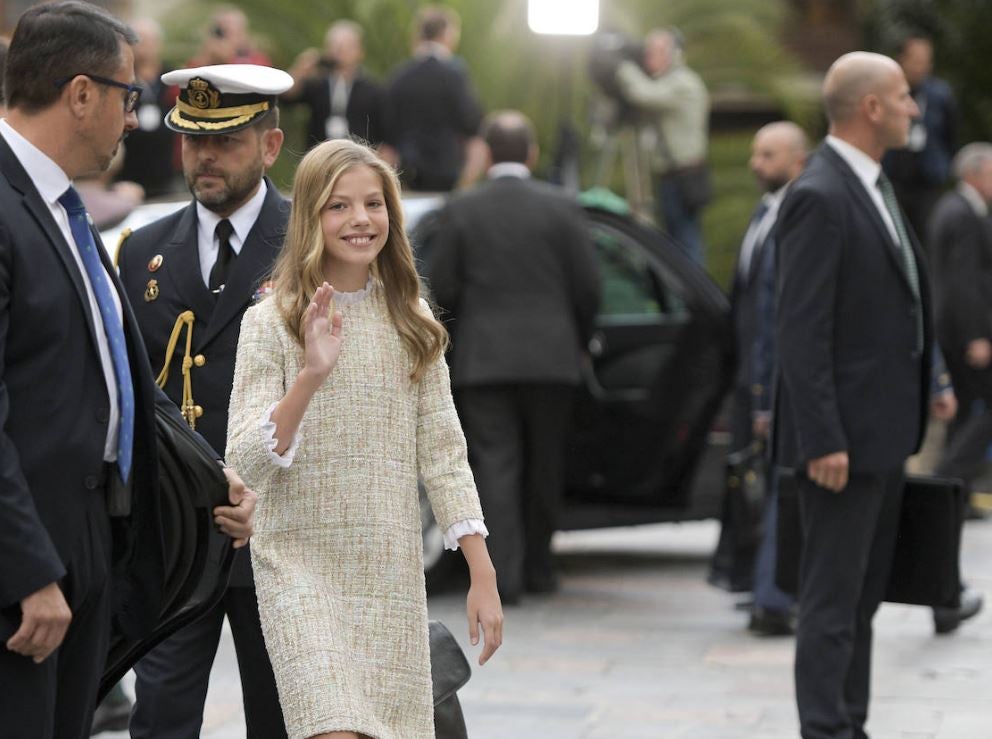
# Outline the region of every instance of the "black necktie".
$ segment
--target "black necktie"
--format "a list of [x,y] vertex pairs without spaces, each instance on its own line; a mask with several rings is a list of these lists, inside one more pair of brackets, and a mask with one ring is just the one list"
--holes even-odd
[[223,218],[216,226],[215,232],[218,242],[218,251],[216,260],[210,272],[208,287],[215,296],[221,292],[226,282],[230,267],[236,257],[230,242],[230,237],[233,233],[233,228],[229,220]]

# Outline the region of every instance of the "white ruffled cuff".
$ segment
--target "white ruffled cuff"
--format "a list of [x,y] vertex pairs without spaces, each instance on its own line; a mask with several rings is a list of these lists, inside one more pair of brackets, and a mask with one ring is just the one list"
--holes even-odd
[[458,540],[464,536],[478,534],[488,538],[489,532],[481,519],[467,519],[455,523],[449,527],[443,535],[445,548],[453,551],[459,548]]
[[274,451],[278,442],[275,436],[277,428],[275,423],[271,420],[271,416],[278,403],[273,403],[262,416],[260,424],[260,429],[262,441],[268,453],[269,460],[275,465],[284,469],[290,467],[302,437],[300,432],[296,433],[290,446],[281,456]]

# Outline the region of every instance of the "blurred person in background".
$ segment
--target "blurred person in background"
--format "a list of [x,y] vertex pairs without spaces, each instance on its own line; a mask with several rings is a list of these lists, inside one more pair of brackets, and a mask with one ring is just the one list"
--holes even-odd
[[882,161],[883,168],[895,188],[896,195],[917,235],[922,239],[927,232],[927,220],[938,198],[951,177],[951,161],[957,146],[958,111],[953,93],[947,82],[932,75],[933,61],[933,43],[929,38],[919,35],[910,35],[903,39],[896,50],[896,58],[903,70],[920,114],[913,119],[906,147],[888,151]]
[[385,99],[383,87],[363,71],[361,64],[364,57],[363,28],[351,20],[339,20],[326,30],[323,52],[310,48],[300,53],[289,71],[294,80],[293,87],[280,97],[283,103],[302,104],[309,108],[310,115],[307,131],[307,148],[328,139],[356,137],[374,146],[381,142],[384,132],[384,109]]
[[450,359],[453,393],[468,445],[468,455],[490,531],[489,543],[503,603],[517,603],[523,593],[550,593],[558,586],[550,547],[564,485],[566,432],[571,418],[572,404],[599,302],[598,265],[581,208],[564,191],[530,177],[538,152],[533,125],[518,111],[502,111],[488,117],[482,131],[491,162],[486,181],[452,198],[443,210],[431,241],[425,274],[451,331]]
[[176,193],[183,189],[177,158],[178,137],[163,124],[164,114],[174,105],[178,94],[178,89],[161,82],[161,76],[165,71],[161,57],[163,38],[161,26],[154,19],[144,18],[135,21],[132,26],[140,39],[135,48],[135,72],[143,87],[137,109],[138,127],[125,141],[123,162],[116,179],[140,184],[146,197],[154,198]]
[[223,5],[216,10],[208,23],[200,49],[196,56],[187,63],[188,68],[219,64],[253,64],[265,66],[273,66],[270,58],[257,48],[250,35],[248,18],[242,10],[232,5]]
[[425,6],[418,12],[416,20],[416,39],[413,57],[394,73],[388,86],[386,147],[382,153],[398,168],[403,186],[412,190],[444,192],[474,180],[482,171],[486,149],[477,136],[482,117],[482,111],[471,86],[463,61],[452,56],[459,42],[460,20],[452,9],[439,6]]
[[709,95],[701,78],[685,63],[680,34],[673,29],[655,29],[645,37],[643,65],[626,60],[618,66],[616,79],[624,99],[642,112],[644,121],[639,128],[640,148],[651,151],[657,224],[665,228],[693,261],[703,265],[705,254],[700,222],[702,209],[711,199],[710,172],[706,161],[708,145]]
[[[980,142],[964,146],[953,161],[953,169],[958,181],[957,187],[940,198],[931,214],[927,236],[934,277],[937,334],[959,402],[959,413],[948,428],[946,444],[935,472],[939,475],[958,478],[965,481],[967,491],[983,469],[992,440],[992,220],[988,217],[992,200],[992,143]],[[983,606],[983,595],[972,588],[963,588],[959,609],[934,608],[934,624],[936,633],[949,633],[957,629],[961,622],[977,614]]]
[[[733,394],[732,446],[734,451],[745,450],[757,441],[762,447],[756,453],[764,456],[770,435],[772,394],[775,366],[775,230],[779,209],[791,183],[802,171],[805,164],[808,144],[803,130],[793,122],[779,121],[764,126],[754,136],[749,165],[763,193],[755,209],[742,242],[731,289],[731,301],[735,332],[737,365]],[[744,510],[741,506],[724,505],[720,540],[714,558],[713,575],[726,582],[730,590],[751,590],[753,594],[749,630],[760,635],[782,635],[792,633],[792,598],[779,590],[774,583],[776,552],[775,534],[777,514],[774,480],[766,474],[767,493],[763,508],[752,518],[736,520],[733,513]],[[743,494],[742,488],[728,489],[726,495]]]

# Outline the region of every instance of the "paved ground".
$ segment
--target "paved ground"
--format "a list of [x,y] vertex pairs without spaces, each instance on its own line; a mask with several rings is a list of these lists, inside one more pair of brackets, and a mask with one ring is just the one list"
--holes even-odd
[[[798,735],[791,685],[792,639],[755,639],[745,632],[743,615],[733,610],[734,597],[705,585],[706,559],[717,537],[716,523],[662,525],[564,534],[555,541],[564,575],[561,592],[507,610],[506,644],[489,665],[477,669],[461,694],[472,739],[626,739],[670,737],[690,739],[793,738]],[[987,610],[950,637],[934,637],[929,610],[885,604],[876,619],[874,694],[869,728],[873,739],[981,739],[992,736],[992,615]],[[229,633],[214,669],[203,734],[208,739],[244,737],[239,687]],[[964,571],[973,585],[992,595],[992,524],[992,520],[967,524],[963,553]],[[430,614],[445,621],[468,650],[462,595],[454,592],[431,596]],[[125,734],[104,733],[104,739],[124,738]]]

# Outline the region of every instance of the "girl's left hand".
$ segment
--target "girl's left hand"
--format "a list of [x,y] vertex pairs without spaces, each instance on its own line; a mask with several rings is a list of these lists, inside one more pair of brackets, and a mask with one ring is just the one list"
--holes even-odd
[[503,638],[503,613],[496,583],[495,572],[491,577],[483,578],[483,582],[477,582],[474,577],[467,596],[467,613],[469,624],[470,641],[473,646],[478,644],[480,625],[484,636],[484,648],[479,658],[478,664],[483,666],[501,645]]

